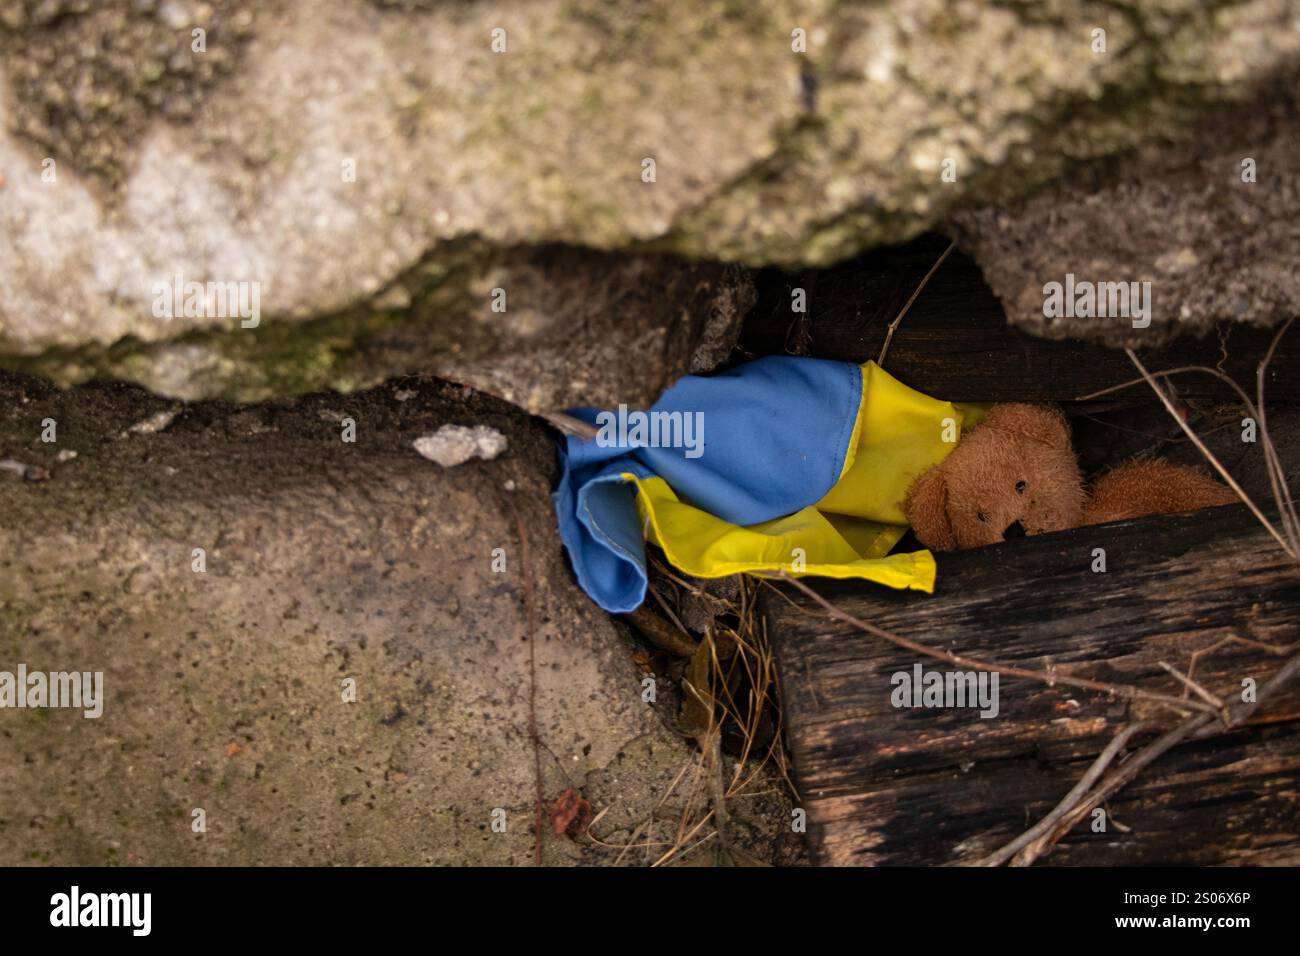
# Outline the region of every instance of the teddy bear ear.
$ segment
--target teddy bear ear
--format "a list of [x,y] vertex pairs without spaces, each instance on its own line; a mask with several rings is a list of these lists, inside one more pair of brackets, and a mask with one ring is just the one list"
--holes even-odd
[[1016,403],[999,403],[992,407],[981,424],[1001,431],[1042,442],[1056,448],[1068,448],[1071,444],[1071,434],[1068,420],[1060,410],[1053,406]]
[[909,488],[904,505],[904,510],[918,540],[928,548],[938,551],[948,551],[957,549],[954,531],[947,513],[948,490],[946,478],[940,467],[935,466],[918,477]]

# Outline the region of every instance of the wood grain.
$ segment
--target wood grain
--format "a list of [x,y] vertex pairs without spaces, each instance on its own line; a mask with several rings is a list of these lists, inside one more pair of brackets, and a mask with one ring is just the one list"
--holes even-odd
[[[765,612],[781,671],[787,731],[815,858],[829,864],[943,864],[973,858],[1003,845],[1053,807],[1122,725],[1142,717],[1169,725],[1177,716],[1152,704],[1010,677],[1000,678],[998,716],[983,720],[973,708],[895,708],[891,675],[912,669],[918,657],[857,629],[830,620],[805,597],[787,587],[765,591]],[[887,630],[955,653],[1032,669],[1056,668],[1084,677],[1181,695],[1184,686],[1160,666],[1161,660],[1186,673],[1191,653],[1231,636],[1300,650],[1300,572],[1239,505],[1182,516],[1162,516],[1030,538],[978,550],[940,555],[936,594],[901,593],[854,582],[808,582],[842,609]],[[1300,863],[1300,688],[1294,687],[1263,705],[1248,725],[1218,737],[1185,745],[1162,757],[1109,806],[1114,819],[1133,830],[1093,833],[1081,825],[1046,861],[1052,864]],[[1283,659],[1258,647],[1230,644],[1198,661],[1195,678],[1214,693],[1238,700],[1245,677],[1262,684]],[[1095,548],[1105,549],[1107,571],[1092,571]],[[926,670],[951,670],[944,662],[920,658]]]

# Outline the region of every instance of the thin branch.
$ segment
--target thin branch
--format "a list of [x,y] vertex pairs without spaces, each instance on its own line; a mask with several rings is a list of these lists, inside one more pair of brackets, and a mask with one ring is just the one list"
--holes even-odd
[[1291,554],[1300,560],[1300,525],[1284,471],[1268,432],[1264,396],[1267,370],[1273,359],[1280,341],[1294,322],[1294,317],[1281,324],[1256,372],[1256,387],[1260,436],[1263,442],[1272,489],[1279,508],[1283,524],[1292,547]]
[[692,644],[696,642],[677,614],[653,584],[648,584],[647,589],[648,593],[653,597],[669,620],[679,631],[690,639]]
[[905,304],[903,308],[890,324],[876,364],[883,367],[888,350],[895,332],[902,320],[934,274],[946,259],[955,247],[955,240],[952,240],[938,259],[926,274]]
[[[1274,675],[1257,688],[1254,700],[1249,702],[1242,701],[1228,708],[1228,717],[1224,726],[1228,729],[1234,729],[1249,719],[1259,708],[1265,699],[1300,674],[1300,654],[1296,654],[1287,660]],[[1213,735],[1219,731],[1213,726],[1199,728],[1194,735],[1198,739]]]
[[1078,801],[1073,809],[1056,821],[1054,827],[1023,848],[1012,860],[1012,865],[1019,866],[1029,865],[1048,851],[1066,834],[1095,808],[1135,778],[1139,772],[1170,749],[1187,739],[1199,739],[1234,729],[1253,714],[1264,700],[1300,674],[1300,653],[1291,658],[1260,687],[1253,701],[1239,703],[1226,709],[1225,715],[1199,714],[1178,725],[1134,754],[1124,765],[1111,772],[1092,792]]
[[735,858],[729,834],[729,815],[726,804],[726,790],[723,780],[723,764],[721,746],[721,727],[714,727],[709,734],[708,747],[708,782],[711,802],[713,808],[716,830],[723,858],[729,863],[734,864]]
[[1187,680],[1191,682],[1200,658],[1213,653],[1220,648],[1229,644],[1234,644],[1262,649],[1278,657],[1287,652],[1288,648],[1251,639],[1245,638],[1235,634],[1230,634],[1209,646],[1189,653],[1189,664],[1187,672]]
[[1113,773],[1096,789],[1076,802],[1052,827],[1018,852],[1011,862],[1011,866],[1028,866],[1053,847],[1063,836],[1102,802],[1136,777],[1138,773],[1157,758],[1187,738],[1192,731],[1215,720],[1214,715],[1200,714],[1177,726],[1133,755],[1126,764]]
[[1101,692],[1131,700],[1144,700],[1161,704],[1183,715],[1190,709],[1215,716],[1216,710],[1203,702],[1145,690],[1136,687],[1074,677],[1053,672],[1032,670],[999,663],[975,659],[936,649],[892,633],[845,612],[782,569],[778,576],[819,604],[831,617],[914,652],[959,666],[978,670],[993,671],[1046,683],[1050,686],[1063,685]]
[[1131,348],[1126,348],[1125,352],[1158,397],[1166,409],[1201,453],[1212,465],[1229,486],[1247,506],[1258,520],[1289,556],[1300,561],[1300,552],[1294,551],[1264,514],[1185,420],[1166,393]]
[[1205,701],[1221,711],[1226,706],[1223,701],[1189,676],[1184,674],[1165,661],[1159,661],[1158,665],[1174,676],[1184,684],[1184,694],[1189,689],[1194,691]]
[[1074,809],[1090,788],[1101,776],[1132,737],[1152,726],[1148,721],[1138,721],[1121,729],[1097,758],[1070,792],[1037,824],[998,850],[970,863],[961,865],[987,867],[998,866],[1005,862],[1026,846],[1045,834],[1068,813]]
[[[1253,416],[1255,416],[1254,403],[1238,383],[1222,371],[1205,366],[1183,366],[1150,373],[1155,378],[1167,378],[1179,374],[1194,372],[1211,375],[1233,389]],[[1076,398],[1072,401],[1079,402],[1089,401],[1147,382],[1146,378],[1141,376]]]
[[621,616],[655,646],[679,657],[691,658],[699,645],[689,637],[680,632],[660,616],[651,611],[644,604],[632,612]]
[[563,434],[582,438],[586,440],[595,440],[601,431],[597,427],[565,413],[559,412],[544,412],[538,415],[549,423]]
[[[1253,401],[1240,385],[1221,369],[1202,366],[1186,366],[1155,372],[1147,372],[1130,349],[1129,357],[1143,374],[1138,378],[1079,397],[1075,401],[1084,401],[1098,398],[1144,382],[1150,384],[1185,433],[1228,482],[1289,555],[1300,561],[1300,522],[1282,464],[1268,430],[1264,394],[1267,369],[1275,355],[1278,344],[1295,319],[1290,319],[1279,328],[1256,372],[1257,401]],[[1258,423],[1260,443],[1265,457],[1265,468],[1275,500],[1278,504],[1282,529],[1280,534],[1269,522],[1264,520],[1255,506],[1208,451],[1165,395],[1152,381],[1156,378],[1166,379],[1175,375],[1189,372],[1211,375],[1233,390],[1250,416]]]

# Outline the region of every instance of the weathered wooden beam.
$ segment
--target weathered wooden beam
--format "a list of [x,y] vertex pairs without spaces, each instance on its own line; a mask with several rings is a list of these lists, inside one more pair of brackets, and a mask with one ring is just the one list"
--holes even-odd
[[[973,260],[955,249],[913,304],[891,342],[886,367],[902,381],[926,393],[953,401],[1067,401],[1136,377],[1124,352],[1077,341],[1040,339],[1007,325],[1004,311]],[[767,270],[759,275],[759,301],[747,320],[740,345],[754,355],[790,352],[859,363],[878,356],[888,326],[948,244],[944,237],[928,235],[905,245],[882,249],[824,270],[795,273]],[[1266,352],[1274,332],[1224,323],[1224,339],[1183,337],[1163,347],[1141,350],[1144,362],[1153,370],[1200,364],[1221,367],[1253,393],[1255,367]],[[1268,395],[1276,402],[1300,400],[1300,336],[1284,339],[1271,367]],[[1177,380],[1182,396],[1228,398],[1231,393],[1207,375],[1182,375]],[[792,290],[804,288],[807,312],[804,318],[792,311]],[[1148,397],[1134,389],[1128,396]]]
[[[1158,704],[1004,675],[999,678],[997,716],[982,718],[977,707],[897,707],[901,681],[894,675],[960,670],[835,621],[789,585],[765,596],[769,630],[781,670],[786,727],[815,859],[832,864],[943,864],[972,859],[1005,844],[1052,809],[1121,727],[1142,717],[1167,727],[1179,718]],[[1261,685],[1286,658],[1249,642],[1300,651],[1300,570],[1239,505],[1182,516],[1157,517],[1022,539],[990,548],[940,555],[936,594],[901,593],[853,582],[807,582],[843,610],[896,634],[967,657],[1180,695],[1185,687],[1161,662],[1188,673],[1194,653],[1231,637],[1240,638],[1196,659],[1194,678],[1211,693],[1236,702],[1247,678]],[[1101,834],[1080,825],[1047,860],[1056,863],[1300,863],[1300,687],[1292,686],[1263,704],[1245,727],[1183,746],[1158,759],[1109,804],[1110,824]],[[1105,550],[1105,571],[1094,571],[1098,548]]]

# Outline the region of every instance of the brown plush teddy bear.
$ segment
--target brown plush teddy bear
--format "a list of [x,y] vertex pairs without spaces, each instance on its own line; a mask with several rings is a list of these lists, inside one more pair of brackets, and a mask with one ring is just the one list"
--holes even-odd
[[944,462],[920,475],[909,488],[904,508],[917,538],[929,549],[940,551],[977,547],[1017,537],[1148,515],[1178,512],[1231,503],[1238,499],[1226,486],[1194,469],[1158,460],[1131,461],[1099,477],[1086,492],[1072,445],[1068,421],[1058,409],[1047,406],[1007,403],[992,406],[985,419],[965,436]]

